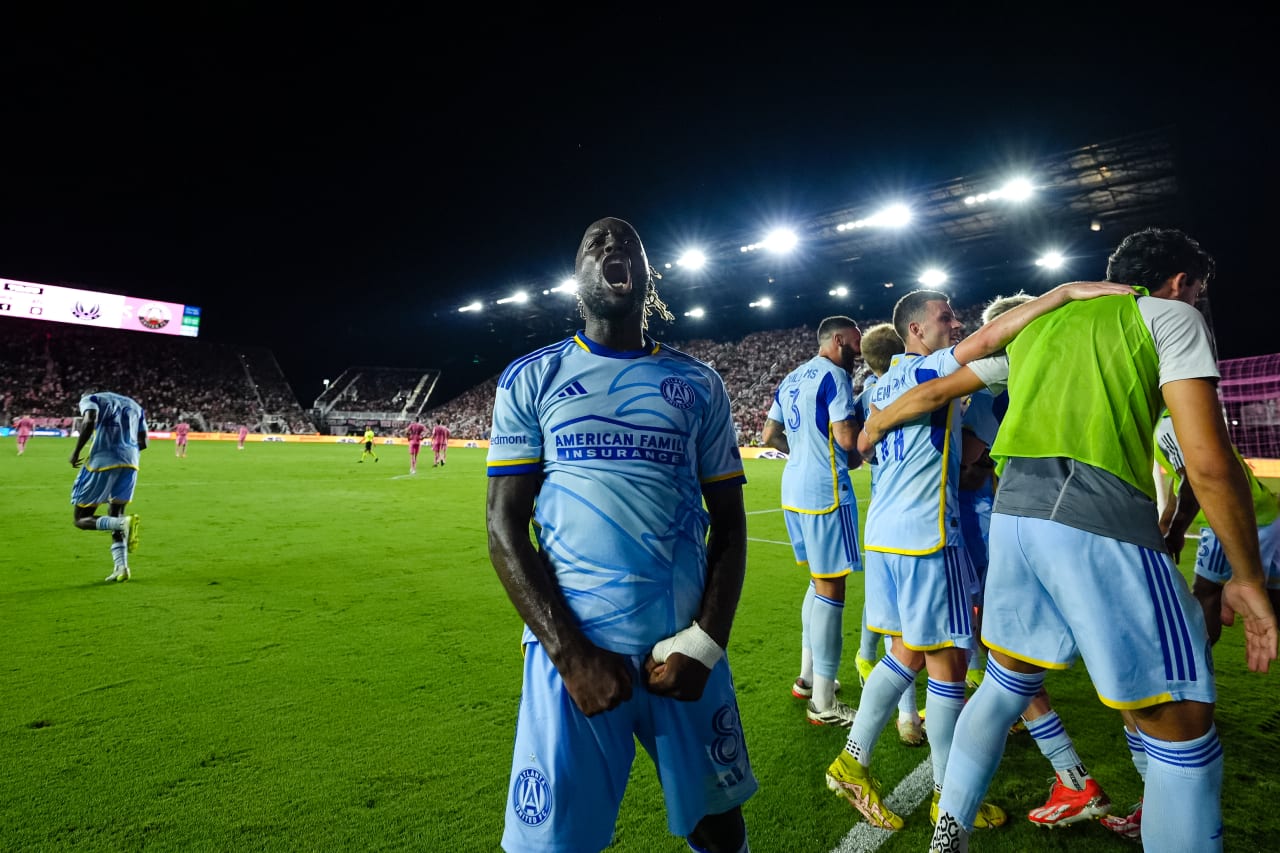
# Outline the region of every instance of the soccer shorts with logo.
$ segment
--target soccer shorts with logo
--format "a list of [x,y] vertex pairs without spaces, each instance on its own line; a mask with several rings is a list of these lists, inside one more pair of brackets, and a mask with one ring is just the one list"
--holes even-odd
[[991,528],[991,560],[985,593],[982,640],[989,648],[1047,669],[1064,669],[1082,657],[1102,703],[1119,710],[1147,707],[1176,699],[1212,703],[1216,697],[1211,654],[1202,611],[1168,554],[1047,520],[994,513]]
[[75,480],[71,494],[71,503],[77,506],[94,506],[108,502],[127,503],[131,501],[134,493],[138,473],[136,468],[128,467],[110,468],[92,472],[86,467],[82,467]]
[[[1202,526],[1197,550],[1194,574],[1218,584],[1225,584],[1232,576],[1232,569],[1227,561],[1220,542],[1212,530]],[[1270,524],[1258,529],[1261,560],[1265,573],[1265,582],[1268,589],[1280,589],[1280,517]]]
[[631,657],[633,697],[617,708],[588,718],[578,710],[553,665],[538,642],[526,645],[523,686],[517,725],[502,847],[508,853],[522,851],[601,850],[610,844],[619,808],[639,740],[654,761],[661,779],[670,832],[685,837],[705,815],[725,812],[745,802],[759,787],[750,767],[728,663],[723,659],[714,667],[701,700],[686,703],[648,693],[641,682],[641,658]]
[[839,577],[862,569],[857,540],[857,522],[854,506],[844,504],[829,513],[813,514],[784,510],[786,528],[798,564],[807,566],[812,577],[825,578]]
[[868,552],[865,581],[865,594],[867,625],[873,632],[901,636],[908,648],[925,651],[950,647],[971,648],[973,644],[969,588],[973,578],[961,546],[947,546],[931,554],[909,555],[881,552]]

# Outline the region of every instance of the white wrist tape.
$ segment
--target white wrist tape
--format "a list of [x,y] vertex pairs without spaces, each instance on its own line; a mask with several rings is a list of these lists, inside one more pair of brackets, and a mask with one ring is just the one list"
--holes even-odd
[[656,644],[650,655],[659,663],[664,662],[671,653],[679,653],[697,660],[709,669],[713,669],[715,665],[724,655],[724,650],[694,621],[691,626]]

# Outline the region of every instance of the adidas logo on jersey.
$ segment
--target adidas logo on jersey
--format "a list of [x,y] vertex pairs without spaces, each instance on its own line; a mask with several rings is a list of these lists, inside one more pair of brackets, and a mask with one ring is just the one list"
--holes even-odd
[[557,398],[564,398],[582,395],[588,392],[580,382],[576,380],[557,394]]

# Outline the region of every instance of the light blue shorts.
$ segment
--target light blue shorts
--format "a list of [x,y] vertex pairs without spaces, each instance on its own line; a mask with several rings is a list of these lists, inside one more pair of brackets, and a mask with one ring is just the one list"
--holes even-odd
[[[1232,569],[1227,561],[1220,542],[1210,527],[1201,527],[1194,571],[1195,575],[1219,584],[1225,584],[1232,576]],[[1265,582],[1268,589],[1280,589],[1280,517],[1270,524],[1258,529],[1261,560],[1265,574]]]
[[80,507],[94,506],[108,502],[127,503],[132,500],[137,480],[137,469],[129,467],[111,468],[92,472],[86,467],[82,467],[74,481],[71,497],[71,503]]
[[811,576],[821,578],[839,577],[863,569],[857,543],[858,529],[856,511],[852,505],[844,505],[827,514],[808,514],[784,509],[784,518],[797,563],[808,567]]
[[633,692],[631,700],[612,710],[589,718],[580,713],[540,643],[526,645],[523,683],[502,842],[504,851],[597,851],[609,846],[634,757],[637,738],[655,762],[663,789],[669,830],[677,836],[686,837],[706,814],[721,814],[745,802],[759,787],[750,766],[728,662],[723,658],[714,668],[699,702],[683,702],[653,695],[644,688],[639,674],[640,658],[633,658]]
[[967,561],[960,546],[949,546],[931,554],[912,556],[868,551],[865,582],[865,594],[867,626],[872,631],[901,637],[908,648],[919,651],[929,651],[948,647],[971,648],[973,644],[969,588],[972,581],[972,574],[966,570]]
[[1216,698],[1211,652],[1201,608],[1167,554],[1046,520],[993,513],[991,529],[991,559],[985,594],[982,639],[989,648],[1048,669],[1066,669],[1082,656],[1101,702],[1116,709],[1142,708],[1178,699],[1212,703]]

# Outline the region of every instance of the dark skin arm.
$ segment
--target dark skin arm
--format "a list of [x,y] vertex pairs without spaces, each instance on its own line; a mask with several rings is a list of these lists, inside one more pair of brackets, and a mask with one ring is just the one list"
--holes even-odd
[[84,413],[79,426],[79,432],[76,443],[70,457],[70,463],[73,468],[79,468],[83,462],[81,458],[81,453],[91,438],[96,424],[96,412],[91,410]]
[[[708,561],[707,577],[697,624],[722,648],[727,647],[745,575],[746,549],[746,520],[741,484],[716,486],[704,492],[704,499],[711,518],[707,557]],[[695,701],[700,698],[711,672],[699,661],[674,652],[661,664],[650,657],[645,664],[646,687],[653,693],[685,701]]]
[[536,473],[489,478],[486,517],[490,558],[510,600],[525,623],[538,639],[563,680],[568,692],[584,715],[592,716],[616,707],[632,696],[632,679],[625,657],[597,646],[586,638],[564,599],[552,570],[538,554],[530,538],[529,525],[541,478]]

